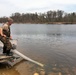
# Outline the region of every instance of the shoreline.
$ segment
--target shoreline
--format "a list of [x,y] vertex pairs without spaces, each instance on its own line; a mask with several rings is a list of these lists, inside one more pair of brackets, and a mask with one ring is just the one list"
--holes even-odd
[[[25,23],[12,23],[15,24],[57,24],[61,25],[62,24],[66,25],[71,24],[76,24],[76,22],[46,22],[42,23],[44,22],[39,23],[33,22],[27,22]],[[1,24],[2,24],[4,23],[0,23]]]
[[30,23],[13,23],[16,24],[57,24],[61,25],[62,24],[66,25],[67,23],[67,25],[70,24],[76,24],[76,22],[71,23],[73,22],[50,22],[38,23],[34,23],[28,22]]
[[46,24],[76,24],[76,22],[49,22]]

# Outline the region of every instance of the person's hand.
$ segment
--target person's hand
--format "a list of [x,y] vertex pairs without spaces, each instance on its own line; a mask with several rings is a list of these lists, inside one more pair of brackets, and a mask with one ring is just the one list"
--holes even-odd
[[6,37],[6,35],[1,35],[4,37]]
[[10,40],[12,40],[12,36],[10,36]]

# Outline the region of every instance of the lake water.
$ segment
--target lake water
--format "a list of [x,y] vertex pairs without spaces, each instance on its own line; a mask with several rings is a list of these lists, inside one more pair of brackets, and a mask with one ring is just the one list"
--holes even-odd
[[[44,24],[13,24],[11,27],[12,32],[11,30],[12,36],[13,38],[18,40],[18,44],[17,48],[20,52],[29,57],[35,60],[44,64],[46,66],[43,68],[39,67],[36,65],[32,63],[28,62],[25,64],[25,62],[22,62],[13,68],[11,70],[10,75],[12,75],[12,72],[15,72],[14,75],[25,75],[25,69],[26,69],[27,69],[26,71],[27,74],[26,75],[33,75],[34,72],[36,72],[40,73],[42,68],[44,70],[46,74],[43,75],[76,75],[76,25],[60,25]],[[4,70],[5,70],[4,68],[0,68],[1,70],[5,72]],[[26,64],[28,65],[27,68],[26,68]],[[31,67],[28,66],[31,65]],[[23,69],[21,68],[22,66],[23,68]],[[30,72],[30,74],[28,73]],[[42,75],[41,73],[40,75]],[[9,73],[9,70],[8,71]]]

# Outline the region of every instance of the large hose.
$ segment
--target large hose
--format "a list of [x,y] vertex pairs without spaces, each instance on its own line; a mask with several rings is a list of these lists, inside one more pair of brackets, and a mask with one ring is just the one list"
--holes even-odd
[[43,64],[31,59],[31,58],[28,57],[24,55],[15,49],[16,50],[12,50],[13,53],[15,53],[20,56],[24,59],[36,64],[42,67],[45,66]]

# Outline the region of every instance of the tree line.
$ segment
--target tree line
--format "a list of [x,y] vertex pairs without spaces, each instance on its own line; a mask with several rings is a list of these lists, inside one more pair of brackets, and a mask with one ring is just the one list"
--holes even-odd
[[[50,11],[45,12],[47,13],[36,13],[38,12],[34,13],[22,13],[22,14],[17,12],[10,15],[12,16],[10,16],[14,21],[14,23],[53,23],[51,24],[56,23],[62,23],[67,24],[71,23],[72,24],[76,23],[76,12],[68,13],[65,12],[61,10],[54,11],[50,10]],[[6,22],[7,21],[7,17],[1,17],[0,19],[0,23]]]

